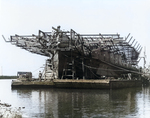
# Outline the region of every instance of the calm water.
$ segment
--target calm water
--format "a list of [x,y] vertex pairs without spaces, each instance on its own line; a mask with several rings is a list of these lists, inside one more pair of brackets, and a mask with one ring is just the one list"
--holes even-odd
[[144,87],[136,88],[132,88],[116,90],[98,90],[76,89],[11,89],[11,80],[0,80],[0,99],[2,103],[8,103],[12,105],[12,107],[24,107],[26,108],[22,109],[23,116],[25,116],[28,118],[150,118],[150,89],[149,87],[143,88]]

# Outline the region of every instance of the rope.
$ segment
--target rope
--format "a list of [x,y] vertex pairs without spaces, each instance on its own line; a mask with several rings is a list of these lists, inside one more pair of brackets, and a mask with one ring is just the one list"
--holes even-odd
[[100,78],[100,77],[93,73],[93,72],[89,67],[90,72],[95,76],[98,78]]

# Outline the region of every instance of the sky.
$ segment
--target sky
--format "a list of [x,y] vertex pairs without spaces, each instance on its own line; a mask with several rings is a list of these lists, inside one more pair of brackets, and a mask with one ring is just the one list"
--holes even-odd
[[[122,37],[126,37],[130,33],[133,38],[140,43],[143,48],[140,57],[143,57],[144,47],[146,51],[146,62],[147,62],[146,66],[150,65],[150,56],[149,52],[150,48],[150,41],[149,37],[150,31],[150,0],[0,0],[0,75],[16,75],[18,71],[29,71],[33,73],[33,76],[37,76],[39,71],[43,71],[43,66],[47,57],[31,53],[20,48],[5,42],[2,37],[3,34],[8,41],[11,35],[15,35],[16,34],[21,35],[25,35],[38,34],[38,30],[47,31],[52,31],[52,26],[56,28],[59,24],[62,29],[68,31],[72,29],[81,34],[96,34],[100,33],[102,34],[119,33]],[[139,65],[143,67],[143,61],[141,58]]]

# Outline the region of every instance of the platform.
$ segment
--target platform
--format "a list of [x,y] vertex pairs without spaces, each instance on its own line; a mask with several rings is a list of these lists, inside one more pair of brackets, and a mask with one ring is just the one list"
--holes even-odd
[[108,79],[100,80],[87,80],[81,79],[77,80],[61,79],[54,79],[56,80],[36,81],[38,80],[34,81],[27,81],[13,80],[12,83],[12,88],[25,88],[23,87],[28,88],[67,88],[84,89],[112,89],[125,88],[134,87],[138,87],[142,86],[142,82],[139,80],[106,80]]

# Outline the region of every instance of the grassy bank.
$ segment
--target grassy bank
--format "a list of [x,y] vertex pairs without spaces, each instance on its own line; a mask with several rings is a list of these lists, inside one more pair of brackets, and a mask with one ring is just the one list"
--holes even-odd
[[17,79],[17,76],[0,76],[0,79]]

